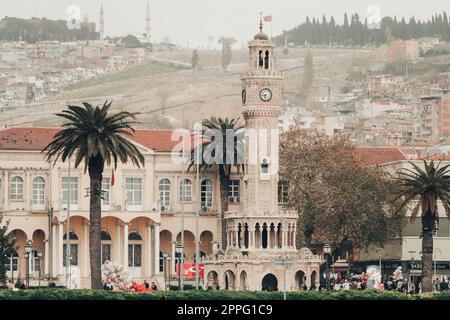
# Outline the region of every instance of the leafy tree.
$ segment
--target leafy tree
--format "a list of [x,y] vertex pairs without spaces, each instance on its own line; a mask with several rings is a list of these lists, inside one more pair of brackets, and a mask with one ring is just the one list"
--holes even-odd
[[412,169],[405,168],[401,169],[398,176],[396,193],[402,202],[398,209],[402,209],[412,202],[414,202],[414,208],[412,212],[410,220],[414,221],[417,216],[421,211],[422,221],[422,292],[432,292],[433,256],[433,234],[436,225],[439,220],[438,209],[438,201],[440,201],[444,207],[447,214],[450,219],[450,165],[440,166],[440,164],[435,166],[434,161],[428,162],[423,160],[423,168],[412,162],[410,162]]
[[191,62],[192,66],[193,69],[197,69],[199,65],[198,66],[200,58],[199,57],[197,50],[195,50],[197,49],[193,50]]
[[[10,237],[8,233],[8,228],[9,222],[7,221],[4,225],[0,227],[0,285],[6,283],[6,265],[11,254],[13,253],[15,245],[15,240]],[[0,226],[2,223],[3,217],[4,216],[0,215]]]
[[324,134],[313,131],[302,130],[296,124],[291,130],[281,136],[280,141],[280,179],[288,181],[289,185],[287,207],[298,212],[297,246],[310,245],[326,242],[331,243],[341,256],[355,249],[366,249],[371,244],[382,245],[393,236],[397,235],[401,228],[403,211],[396,211],[391,190],[394,182],[382,168],[365,166],[355,155],[354,148],[347,138],[342,136],[335,136],[329,137]]
[[[244,171],[244,166],[242,156],[244,152],[244,134],[243,127],[238,125],[239,120],[224,118],[226,119],[211,117],[213,118],[203,120],[202,124],[204,128],[202,134],[201,141],[211,141],[208,145],[193,149],[190,156],[191,163],[189,169],[193,168],[198,162],[197,158],[201,159],[200,166],[201,170],[205,171],[211,168],[217,172],[219,176],[220,182],[221,218],[221,234],[222,248],[226,250],[226,226],[224,216],[228,209],[228,190],[233,166],[239,171]],[[233,146],[227,149],[227,134],[234,134]]]
[[141,46],[141,44],[137,37],[133,35],[127,35],[123,40],[124,45],[128,48],[136,48]]
[[91,275],[91,289],[102,289],[101,266],[101,210],[102,188],[102,177],[105,164],[117,166],[118,161],[126,163],[130,160],[136,166],[144,165],[144,157],[136,146],[125,137],[131,137],[134,130],[132,126],[137,122],[128,119],[134,119],[136,115],[128,112],[109,113],[112,102],[105,102],[102,107],[94,107],[85,101],[82,106],[71,106],[56,115],[66,120],[61,131],[56,134],[53,139],[43,150],[48,161],[53,161],[54,165],[60,159],[65,163],[70,157],[75,157],[75,169],[84,161],[84,170],[89,172],[90,182],[90,223],[89,240]]
[[229,38],[223,37],[218,42],[222,44],[222,46],[221,65],[224,71],[226,70],[231,61],[232,57],[232,51],[231,46],[237,41],[233,38]]

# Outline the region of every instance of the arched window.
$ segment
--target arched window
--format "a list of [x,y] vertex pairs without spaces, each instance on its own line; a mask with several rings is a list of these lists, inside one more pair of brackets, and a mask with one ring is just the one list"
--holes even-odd
[[171,186],[171,184],[170,180],[166,179],[162,179],[159,183],[159,189],[161,205],[161,211],[169,211],[170,209]]
[[137,232],[133,232],[129,234],[128,239],[133,242],[131,242],[128,246],[128,267],[132,267],[137,268],[141,267],[142,263],[141,264],[142,248],[142,242],[141,244],[142,239],[141,235]]
[[278,184],[278,202],[281,203],[287,203],[288,201],[288,182],[286,181],[279,181]]
[[192,200],[192,183],[189,179],[185,179],[181,182],[180,187],[180,201],[183,202],[191,202]]
[[204,180],[201,184],[201,207],[204,208],[209,209],[212,207],[213,203],[213,189],[211,180],[207,179],[208,180]]
[[111,261],[111,238],[110,234],[106,231],[101,231],[101,242],[102,240],[101,246],[101,250],[102,264],[103,264],[107,261]]
[[17,176],[11,180],[10,197],[11,200],[23,200],[23,180],[21,177]]
[[264,68],[267,69],[269,69],[269,51],[266,51],[265,54]]
[[44,207],[45,195],[45,180],[41,177],[37,177],[33,180],[32,189],[32,203],[34,207]]
[[260,49],[258,56],[258,64],[259,68],[261,68],[262,70],[263,66],[263,62],[264,64],[263,57],[263,53]]
[[67,243],[69,243],[70,247],[70,256],[69,254],[70,261],[70,265],[78,266],[78,237],[75,232],[69,232],[69,240],[67,240],[67,233],[64,234],[63,238],[64,242],[63,247],[63,266],[66,266],[67,248]]

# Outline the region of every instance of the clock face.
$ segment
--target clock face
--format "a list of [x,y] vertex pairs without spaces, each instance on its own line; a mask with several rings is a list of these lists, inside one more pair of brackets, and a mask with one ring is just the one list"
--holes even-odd
[[245,104],[246,102],[246,91],[245,87],[242,91],[242,103]]
[[260,91],[260,96],[261,100],[266,102],[271,100],[272,96],[272,92],[269,89],[265,88]]

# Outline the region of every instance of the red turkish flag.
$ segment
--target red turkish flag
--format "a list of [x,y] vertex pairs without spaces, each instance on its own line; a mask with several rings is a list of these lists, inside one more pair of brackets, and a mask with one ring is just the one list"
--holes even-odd
[[264,16],[263,20],[264,18],[264,22],[271,22],[272,20],[272,16],[271,15],[269,16]]
[[112,171],[111,182],[111,186],[113,186],[115,182],[114,168]]

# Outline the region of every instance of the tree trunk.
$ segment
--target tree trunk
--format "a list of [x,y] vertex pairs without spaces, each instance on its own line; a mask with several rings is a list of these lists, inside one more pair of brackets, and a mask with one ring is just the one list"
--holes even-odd
[[225,250],[227,246],[227,238],[226,227],[225,214],[228,210],[228,191],[230,179],[229,176],[224,173],[223,170],[219,169],[220,184],[221,216],[221,235],[222,249]]
[[422,219],[422,282],[422,292],[432,292],[432,283],[433,261],[433,232],[435,224],[435,219],[431,212],[427,212]]
[[101,199],[102,177],[104,162],[102,158],[96,157],[89,162],[90,188],[90,218],[89,241],[90,256],[91,278],[91,289],[96,290],[102,290],[101,257]]

